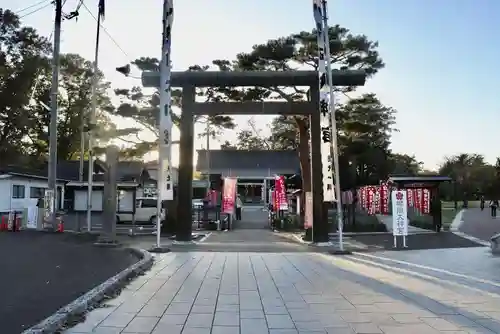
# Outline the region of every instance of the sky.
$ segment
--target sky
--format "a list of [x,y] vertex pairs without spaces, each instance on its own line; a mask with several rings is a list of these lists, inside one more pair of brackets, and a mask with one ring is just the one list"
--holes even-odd
[[[398,133],[394,133],[392,148],[394,152],[413,154],[429,169],[436,169],[445,157],[464,152],[483,154],[490,163],[499,155],[500,131],[498,132],[500,95],[496,90],[500,87],[499,68],[495,65],[500,57],[500,2],[495,0],[356,0],[329,1],[329,25],[339,24],[350,29],[353,34],[363,34],[379,42],[379,52],[387,66],[357,92],[375,92],[383,103],[396,109]],[[192,64],[208,64],[214,59],[232,59],[237,53],[251,50],[252,45],[274,38],[313,28],[312,1],[298,0],[249,1],[209,0],[174,0],[174,21],[172,47],[173,70],[184,70]],[[142,56],[159,57],[161,48],[162,1],[107,0],[104,26],[108,34],[102,34],[99,66],[115,88],[122,88],[140,84],[139,80],[122,76],[113,69]],[[78,53],[89,59],[93,59],[94,38],[96,21],[82,8],[78,21],[63,21],[61,53]],[[23,23],[35,27],[43,35],[50,35],[53,28],[53,5],[23,18]],[[18,11],[41,0],[0,0],[0,7]],[[263,116],[254,116],[258,126],[265,129],[269,119]],[[70,12],[75,8],[77,0],[67,0],[63,11]],[[96,14],[98,0],[86,0],[85,4]],[[244,128],[248,117],[239,116],[236,121]],[[235,138],[235,132],[224,134],[224,140]],[[177,153],[173,152],[174,165],[178,157]],[[204,145],[201,141],[196,143],[197,149]],[[119,121],[122,126],[129,125]]]

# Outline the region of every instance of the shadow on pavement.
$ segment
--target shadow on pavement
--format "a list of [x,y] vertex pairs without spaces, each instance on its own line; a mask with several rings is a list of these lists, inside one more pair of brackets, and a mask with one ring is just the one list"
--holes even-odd
[[401,237],[398,237],[398,249],[393,249],[393,238],[392,234],[364,235],[354,235],[349,238],[366,245],[370,248],[376,249],[393,250],[410,250],[433,249],[456,248],[479,247],[484,247],[484,246],[468,239],[458,236],[451,232],[443,232],[439,233],[414,234],[407,236],[407,244],[408,248],[402,248],[401,244],[402,242]]
[[[324,269],[317,273],[322,277],[331,277],[341,282],[343,280],[356,283],[377,294],[382,294],[396,301],[402,302],[406,305],[415,307],[421,310],[432,313],[433,317],[426,315],[422,315],[421,319],[425,322],[425,318],[429,318],[429,323],[436,322],[434,319],[443,319],[459,327],[464,327],[465,330],[471,329],[476,333],[500,333],[500,322],[475,309],[483,307],[485,312],[488,306],[493,307],[486,302],[482,302],[474,295],[469,303],[464,295],[462,302],[465,303],[463,307],[453,304],[451,296],[447,299],[445,296],[438,297],[439,294],[433,293],[429,290],[429,295],[423,293],[427,291],[420,287],[421,292],[416,292],[416,287],[409,284],[407,288],[401,286],[401,282],[398,282],[397,275],[393,279],[389,278],[378,278],[365,275],[361,272],[347,270],[336,265],[334,260],[333,266],[325,265],[320,266]],[[401,327],[398,333],[404,333],[404,327]],[[367,306],[376,306],[376,303],[372,304],[367,302]],[[464,292],[464,289],[459,289],[459,294]],[[447,289],[453,291],[449,284]]]
[[59,309],[139,260],[138,258],[123,248],[114,249],[97,247],[92,244],[97,239],[96,235],[56,234],[40,232],[23,231],[18,233],[0,233],[0,321],[2,334],[17,334],[41,321],[55,312]]

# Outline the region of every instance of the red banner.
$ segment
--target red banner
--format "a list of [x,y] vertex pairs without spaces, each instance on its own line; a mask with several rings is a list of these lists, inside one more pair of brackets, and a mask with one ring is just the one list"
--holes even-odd
[[275,179],[275,188],[276,196],[275,194],[276,202],[276,206],[278,210],[288,210],[288,205],[286,193],[286,189],[284,176],[276,176]]
[[372,187],[367,187],[368,192],[368,196],[367,203],[368,214],[375,214],[374,199],[375,195],[374,190],[376,190]]
[[368,191],[367,187],[363,187],[361,190],[361,204],[363,209],[368,210]]
[[227,178],[227,176],[224,180],[223,191],[223,195],[222,212],[225,213],[230,214],[234,214],[235,209],[236,187],[237,183],[237,179],[235,178]]
[[386,215],[390,214],[389,213],[389,188],[387,184],[382,184],[380,187],[380,191],[381,209],[381,214]]
[[407,203],[408,207],[413,207],[414,201],[414,189],[406,189],[407,193]]
[[423,210],[422,208],[423,214],[429,214],[430,212],[430,193],[429,189],[424,189],[423,191],[422,202]]
[[421,189],[416,189],[416,195],[415,208],[420,212],[422,212],[423,208],[423,190]]

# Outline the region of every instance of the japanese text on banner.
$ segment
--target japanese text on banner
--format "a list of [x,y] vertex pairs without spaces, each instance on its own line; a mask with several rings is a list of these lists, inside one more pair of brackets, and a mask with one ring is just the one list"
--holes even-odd
[[393,227],[392,225],[393,231],[393,236],[408,236],[408,221],[407,200],[406,191],[402,190],[396,190],[392,192],[392,201]]

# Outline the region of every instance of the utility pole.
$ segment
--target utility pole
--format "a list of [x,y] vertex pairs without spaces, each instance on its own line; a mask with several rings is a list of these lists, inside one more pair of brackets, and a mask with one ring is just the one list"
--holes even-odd
[[87,194],[87,214],[86,219],[87,231],[91,232],[92,201],[94,158],[93,150],[94,144],[93,132],[94,132],[96,125],[97,94],[98,74],[98,64],[99,46],[100,36],[101,16],[102,16],[100,7],[97,19],[96,37],[95,46],[95,56],[93,66],[93,70],[91,94],[91,110],[88,129],[88,148],[89,152],[88,163],[88,171]]
[[62,15],[62,0],[55,0],[55,14],[54,37],[54,41],[52,67],[51,106],[49,132],[49,160],[48,183],[48,190],[46,196],[47,201],[46,205],[49,209],[49,220],[52,230],[54,230],[56,226],[56,215],[57,187],[56,183],[57,173],[57,129],[58,107],[59,66],[60,60],[60,42]]
[[[80,123],[81,121],[80,128],[80,150],[79,173],[79,183],[82,184],[84,180],[84,168],[85,146],[85,112],[86,108],[82,108],[81,110]],[[78,210],[77,215],[77,230],[81,232],[82,222],[82,218],[83,216]]]

